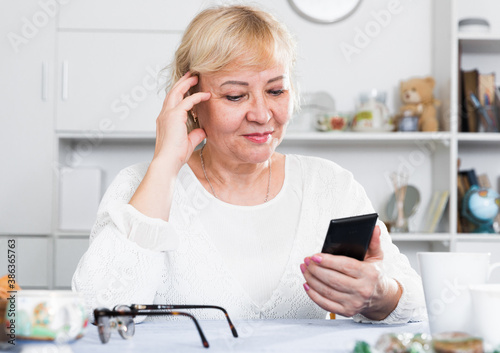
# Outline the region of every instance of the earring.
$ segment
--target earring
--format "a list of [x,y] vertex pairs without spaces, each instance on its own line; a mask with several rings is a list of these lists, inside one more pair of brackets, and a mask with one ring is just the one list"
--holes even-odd
[[198,119],[197,120],[197,116],[194,111],[195,110],[191,110],[191,114],[195,123],[197,123]]

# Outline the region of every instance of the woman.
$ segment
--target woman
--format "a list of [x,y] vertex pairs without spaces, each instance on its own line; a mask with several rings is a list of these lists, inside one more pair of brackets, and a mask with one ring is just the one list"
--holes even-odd
[[[120,173],[106,192],[99,208],[97,221],[92,231],[90,247],[81,260],[73,279],[73,288],[85,294],[93,307],[132,303],[209,304],[224,306],[233,318],[324,318],[327,311],[354,317],[356,321],[395,323],[419,320],[426,316],[420,279],[404,257],[392,243],[383,223],[378,222],[365,261],[319,253],[330,219],[374,212],[363,189],[348,172],[332,162],[316,158],[280,154],[274,151],[282,140],[297,99],[291,76],[295,61],[294,42],[286,29],[269,14],[254,8],[242,6],[225,6],[204,10],[188,26],[172,65],[172,82],[158,119],[155,151],[152,161],[127,168]],[[211,317],[209,312],[197,312],[199,317]],[[199,150],[193,151],[204,139],[206,144]]]

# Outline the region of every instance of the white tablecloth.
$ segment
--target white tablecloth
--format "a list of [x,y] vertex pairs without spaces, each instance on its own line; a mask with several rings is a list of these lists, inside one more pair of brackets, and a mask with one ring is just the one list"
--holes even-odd
[[201,326],[210,345],[208,349],[203,347],[195,326],[191,321],[147,322],[136,325],[135,336],[129,340],[122,339],[117,331],[112,331],[111,340],[106,344],[102,344],[99,340],[96,327],[90,324],[84,337],[69,344],[50,349],[46,343],[44,350],[39,344],[28,343],[19,341],[22,352],[64,352],[85,353],[114,352],[118,353],[135,352],[352,352],[356,340],[362,340],[374,344],[381,334],[389,332],[409,332],[416,333],[429,331],[427,322],[398,325],[377,325],[356,323],[349,319],[339,319],[335,320],[256,320],[234,321],[239,337],[234,339],[226,321],[200,321]]

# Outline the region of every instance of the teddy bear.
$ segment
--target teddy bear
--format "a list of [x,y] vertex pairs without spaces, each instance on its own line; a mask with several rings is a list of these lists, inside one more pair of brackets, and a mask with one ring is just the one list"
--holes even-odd
[[412,78],[406,81],[401,81],[400,94],[403,105],[400,109],[400,118],[403,116],[418,116],[418,130],[427,132],[432,131],[438,131],[439,124],[438,124],[436,107],[440,103],[433,97],[433,91],[435,84],[435,80],[431,77],[426,77],[424,78]]

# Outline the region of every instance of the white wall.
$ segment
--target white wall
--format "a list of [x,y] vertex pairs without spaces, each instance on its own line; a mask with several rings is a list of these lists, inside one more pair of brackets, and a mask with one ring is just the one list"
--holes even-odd
[[[287,0],[265,1],[261,0],[255,2],[274,13],[277,17],[287,24],[289,28],[297,37],[299,48],[299,57],[297,73],[302,91],[325,91],[334,96],[338,110],[354,110],[355,100],[359,93],[374,88],[388,91],[388,105],[392,112],[399,106],[398,90],[400,81],[415,76],[431,75],[432,23],[431,0],[363,0],[352,15],[340,22],[332,24],[315,24],[304,19],[293,11]],[[351,46],[360,50],[348,56],[343,53],[342,47]],[[366,47],[360,48],[363,43],[360,32],[364,33],[368,39]]]

